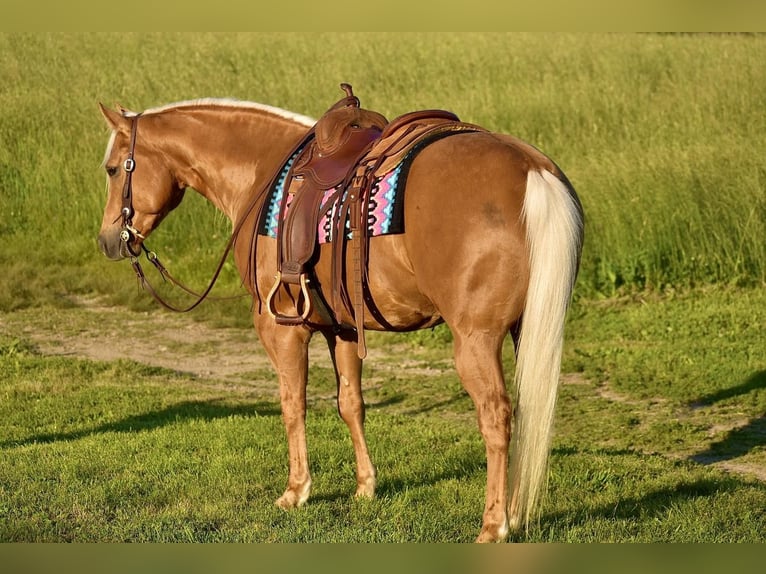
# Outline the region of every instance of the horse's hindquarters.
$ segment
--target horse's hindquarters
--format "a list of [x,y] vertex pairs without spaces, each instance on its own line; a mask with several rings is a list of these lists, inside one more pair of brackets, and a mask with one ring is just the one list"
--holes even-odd
[[490,330],[499,334],[506,333],[522,313],[529,271],[525,231],[521,216],[528,168],[531,162],[527,154],[487,133],[472,133],[448,137],[426,148],[413,163],[407,183],[405,201],[405,246],[419,290],[439,311],[451,328]]

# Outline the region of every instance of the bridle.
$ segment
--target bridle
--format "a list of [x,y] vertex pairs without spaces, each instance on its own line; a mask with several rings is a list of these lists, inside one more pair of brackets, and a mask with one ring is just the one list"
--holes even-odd
[[[141,287],[150,292],[154,299],[167,309],[177,312],[187,312],[197,307],[202,301],[208,297],[221,272],[227,257],[232,248],[244,220],[234,229],[208,287],[200,294],[187,287],[171,275],[167,269],[160,261],[155,252],[147,248],[143,241],[145,237],[140,231],[133,226],[132,218],[135,212],[132,203],[132,175],[136,168],[135,149],[138,121],[141,114],[132,115],[131,133],[128,154],[122,165],[126,175],[122,193],[122,205],[120,214],[114,223],[122,218],[122,225],[119,236],[130,254],[131,264]],[[142,239],[141,248],[147,259],[158,271],[163,279],[169,281],[190,295],[197,297],[197,301],[185,308],[180,308],[165,301],[157,292],[148,281],[140,264],[139,259],[141,252],[136,253],[130,245],[136,238]],[[211,300],[228,300],[248,296],[246,294],[227,297],[210,297]],[[257,195],[252,204],[256,205]]]
[[132,176],[135,169],[135,162],[134,157],[138,120],[141,114],[140,113],[132,117],[130,141],[128,153],[128,157],[123,161],[123,168],[126,173],[122,194],[122,205],[120,215],[117,219],[122,218],[122,228],[119,235],[121,241],[125,244],[126,248],[133,258],[139,257],[140,253],[134,252],[129,243],[136,238],[146,239],[132,224],[132,219],[134,212],[132,201]]

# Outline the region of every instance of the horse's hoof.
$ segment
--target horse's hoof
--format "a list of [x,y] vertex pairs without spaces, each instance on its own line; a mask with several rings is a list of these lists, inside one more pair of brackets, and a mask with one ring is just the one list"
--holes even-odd
[[490,543],[505,542],[509,532],[507,526],[496,526],[484,526],[481,531],[475,542],[478,543]]
[[355,498],[367,498],[371,499],[375,497],[376,481],[374,477],[371,477],[358,484],[357,489],[355,494]]
[[275,505],[281,508],[286,510],[294,508],[298,506],[296,498],[293,493],[288,491],[275,501]]
[[281,497],[275,502],[276,506],[287,510],[288,509],[297,508],[303,505],[308,500],[310,489],[310,483],[300,490],[291,489],[287,489]]

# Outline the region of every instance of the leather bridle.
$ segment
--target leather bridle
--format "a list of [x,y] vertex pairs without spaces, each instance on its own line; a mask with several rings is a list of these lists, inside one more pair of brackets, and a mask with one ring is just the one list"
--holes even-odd
[[[147,248],[143,241],[145,237],[133,224],[132,218],[135,213],[133,205],[132,175],[136,168],[135,151],[138,121],[141,114],[132,115],[131,131],[128,155],[122,166],[126,174],[122,195],[122,205],[120,214],[115,222],[122,218],[122,226],[119,236],[130,254],[131,264],[142,288],[148,290],[155,300],[167,309],[177,312],[187,312],[197,307],[210,293],[221,272],[227,257],[230,252],[241,226],[237,226],[227,244],[219,263],[207,288],[200,294],[187,287],[179,281],[174,278],[160,261],[155,252]],[[163,280],[167,280],[189,294],[197,297],[197,301],[185,308],[179,308],[169,303],[162,298],[147,280],[139,261],[141,252],[135,252],[131,246],[131,242],[138,238],[142,240],[141,249],[146,257],[159,272]],[[234,296],[209,298],[217,300],[227,300],[247,296],[247,294]]]
[[138,121],[141,114],[137,114],[132,118],[130,142],[128,152],[128,156],[123,163],[123,168],[126,174],[122,195],[122,205],[120,215],[122,219],[122,228],[120,232],[120,239],[125,245],[132,257],[136,257],[141,254],[133,251],[130,242],[137,238],[146,239],[132,224],[132,219],[134,212],[132,201],[132,176],[136,166],[134,158]]

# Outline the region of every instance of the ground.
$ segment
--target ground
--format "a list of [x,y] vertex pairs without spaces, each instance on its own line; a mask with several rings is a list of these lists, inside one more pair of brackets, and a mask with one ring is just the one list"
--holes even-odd
[[[71,306],[43,310],[31,308],[0,315],[0,335],[27,341],[41,354],[104,361],[127,359],[188,374],[194,377],[219,381],[232,390],[238,388],[278,399],[278,390],[270,363],[258,340],[254,329],[213,326],[197,320],[193,314],[176,314],[161,310],[133,311],[107,304],[96,298],[76,298]],[[396,344],[376,345],[369,346],[365,387],[375,398],[375,388],[392,375],[415,374],[422,377],[439,376],[452,370],[451,358],[446,350],[438,359],[418,357],[411,349]],[[627,407],[642,415],[645,425],[657,417],[698,424],[708,415],[693,404],[682,412],[658,399],[649,402],[622,395],[605,383],[594,384],[576,373],[563,373],[564,393],[580,395],[594,401],[606,401],[614,406],[614,413]],[[766,480],[766,457],[758,455],[745,457],[708,455],[699,444],[687,444],[677,450],[662,450],[668,458],[689,459],[704,465],[712,465],[726,471]],[[722,424],[710,422],[707,439],[711,441],[748,425],[750,418],[731,416]],[[332,368],[322,337],[315,337],[311,345],[311,364],[326,369]],[[316,400],[334,400],[331,392],[325,395],[309,397],[310,403]],[[559,413],[562,419],[568,419],[568,413]],[[563,420],[559,427],[566,427],[569,421]],[[408,358],[403,361],[400,356],[406,351]],[[464,416],[474,416],[467,408]],[[635,445],[640,450],[647,450],[644,446]],[[454,390],[449,401],[456,399]]]

